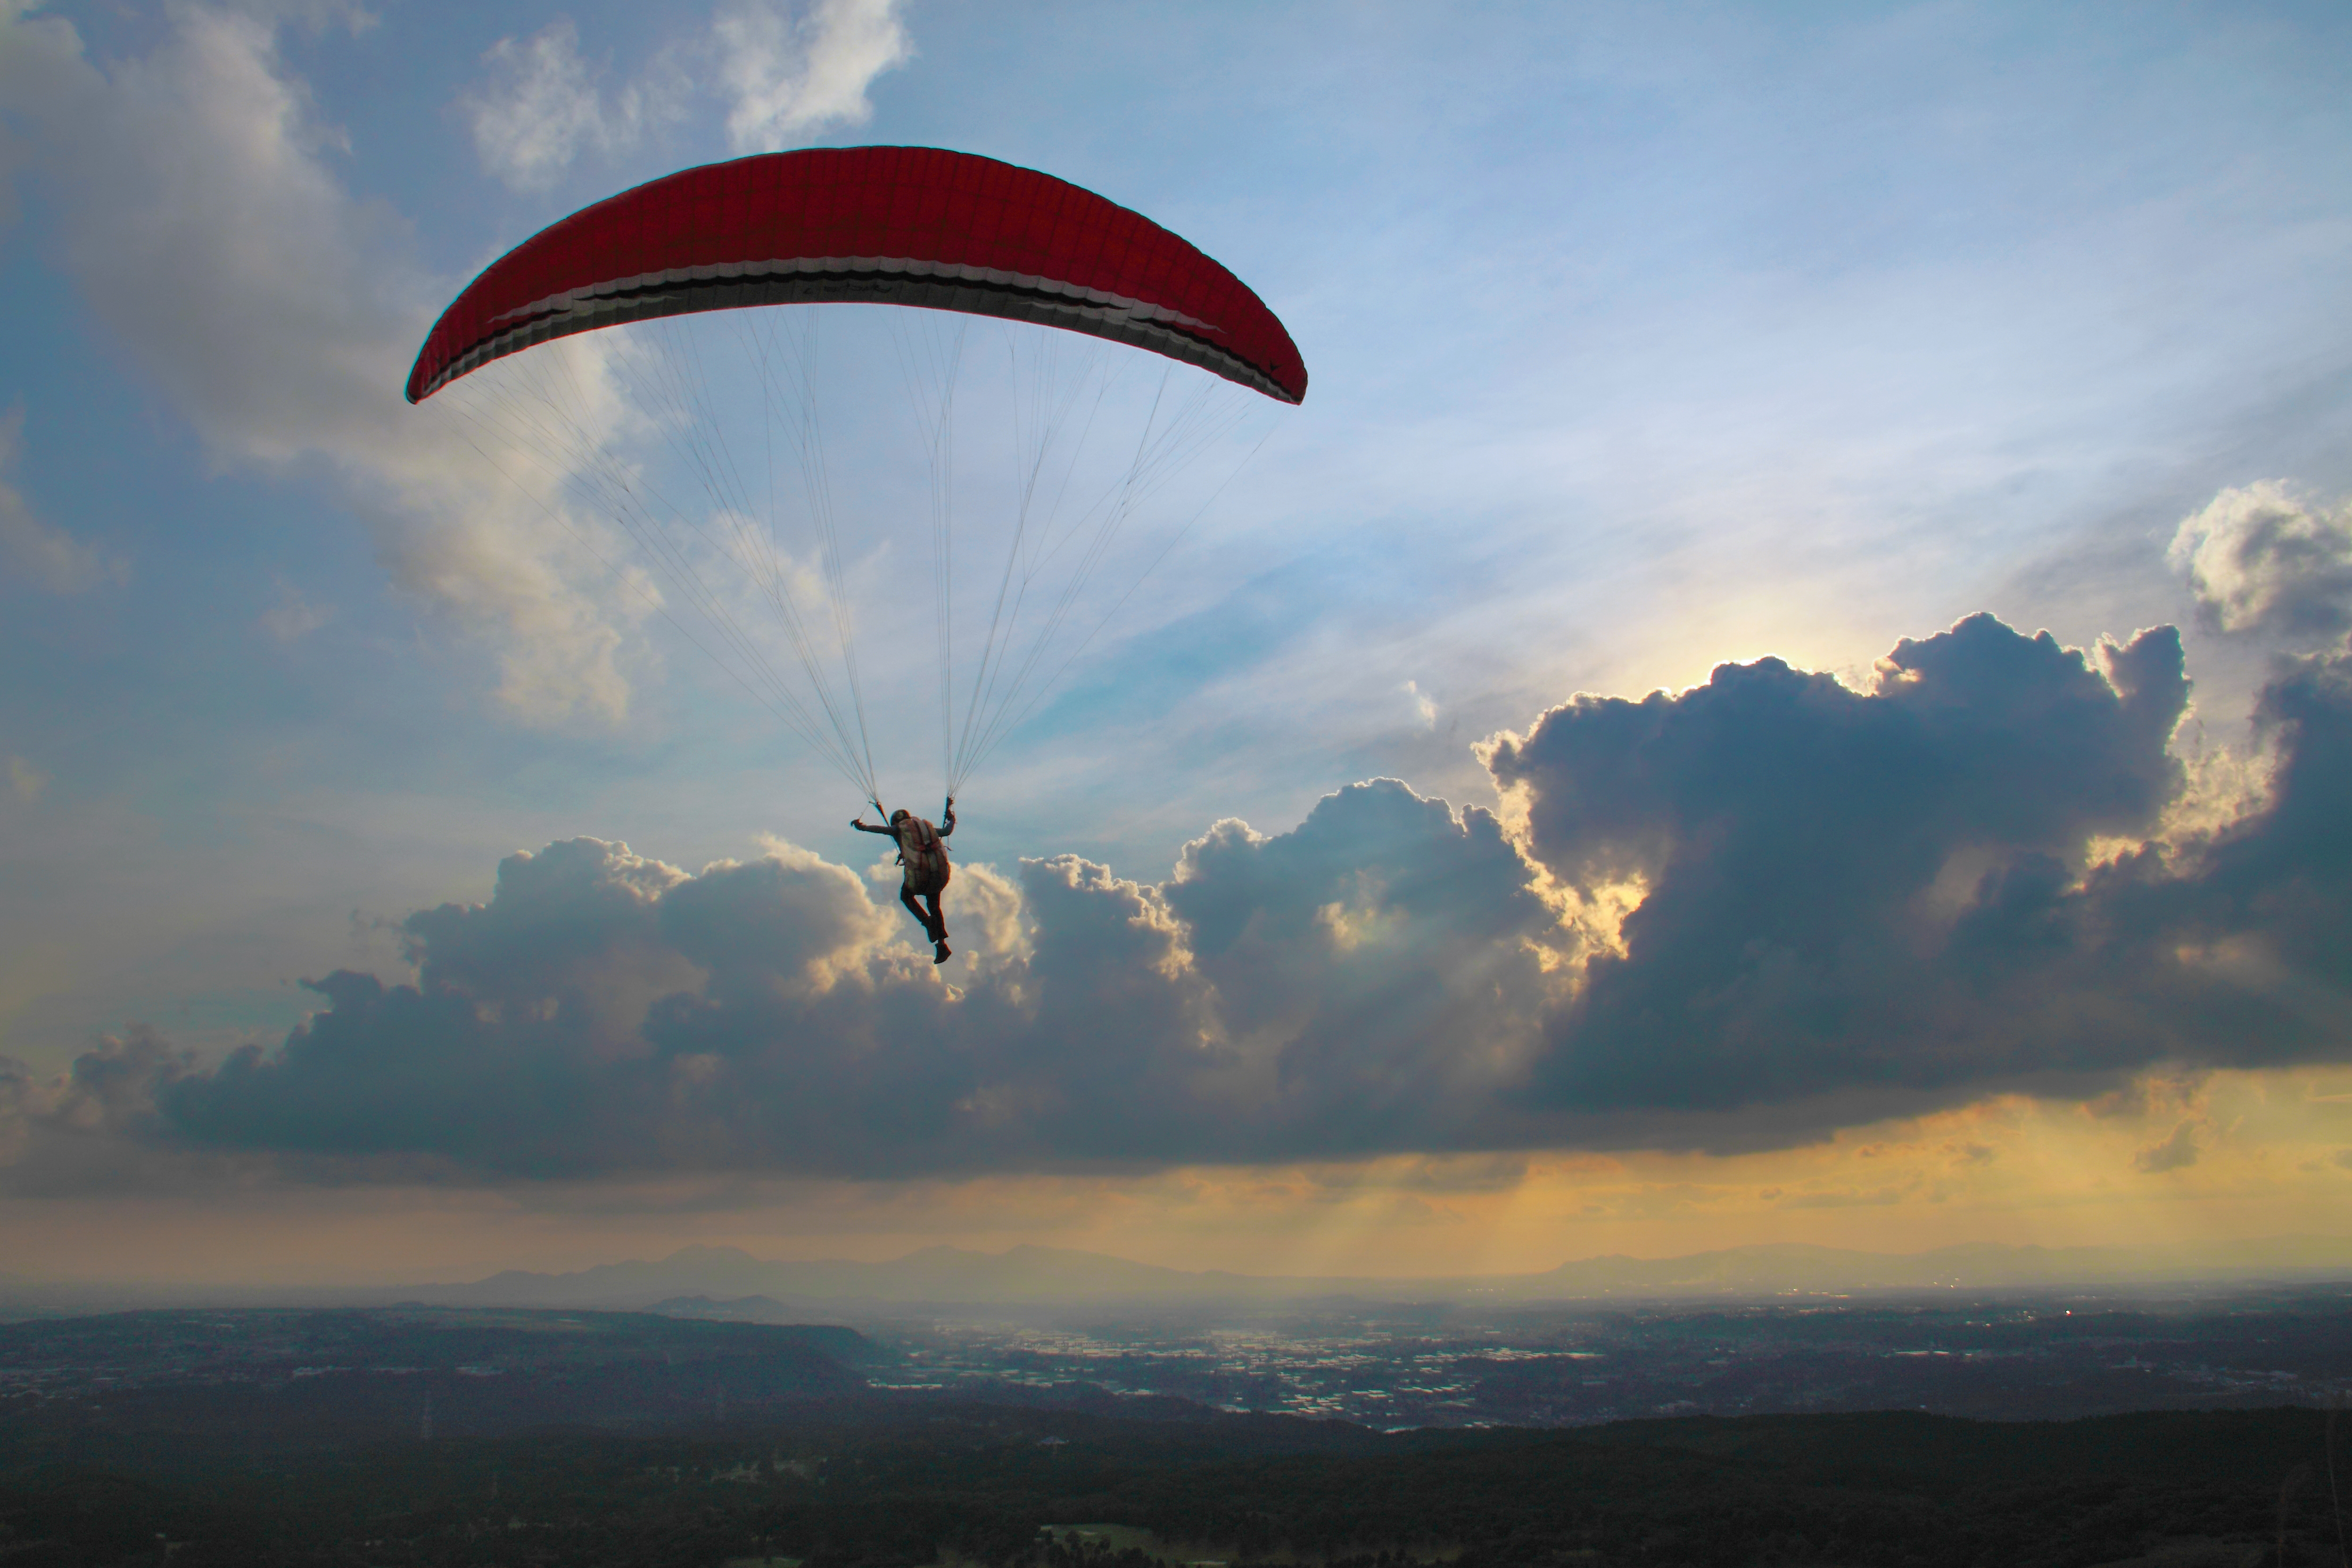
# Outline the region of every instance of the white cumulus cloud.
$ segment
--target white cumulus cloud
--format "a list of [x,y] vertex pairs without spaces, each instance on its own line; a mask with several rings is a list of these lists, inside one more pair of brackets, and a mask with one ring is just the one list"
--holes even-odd
[[637,79],[609,89],[602,79],[606,73],[583,58],[576,25],[562,17],[525,40],[503,38],[484,56],[490,78],[461,98],[479,160],[486,170],[515,190],[548,189],[583,152],[613,153],[634,145],[653,127],[680,116],[686,84],[673,59],[665,56]]
[[2180,523],[2168,551],[2170,563],[2186,574],[2203,619],[2227,633],[2269,633],[2285,637],[2332,637],[2352,626],[2352,503],[2328,507],[2298,496],[2284,481],[2266,480],[2223,490],[2207,506]]
[[280,577],[277,580],[278,598],[257,619],[258,627],[279,643],[293,643],[320,628],[332,617],[332,607],[313,602],[292,584]]
[[5,479],[15,468],[22,441],[25,413],[20,405],[0,418],[0,563],[5,566],[9,577],[51,593],[70,594],[128,579],[129,563],[118,554],[81,542],[40,519],[22,493]]
[[663,126],[685,119],[699,90],[721,100],[730,145],[740,153],[780,150],[829,126],[864,123],[873,113],[867,93],[875,79],[912,57],[897,0],[726,0],[698,36],[678,37],[625,81],[584,54],[576,24],[562,17],[526,38],[503,38],[485,55],[486,78],[459,100],[485,172],[518,191],[548,190],[583,155],[611,157],[637,147]]
[[18,163],[49,186],[58,208],[60,258],[94,312],[197,431],[216,465],[278,468],[325,459],[395,581],[438,616],[498,647],[502,700],[527,721],[621,718],[630,696],[620,658],[629,627],[601,586],[602,564],[579,542],[587,527],[530,498],[555,493],[562,477],[541,456],[404,402],[401,391],[410,358],[450,285],[414,265],[406,223],[383,205],[353,198],[333,167],[342,140],[279,57],[276,20],[244,10],[173,5],[166,32],[149,53],[98,66],[72,24],[60,16],[0,16],[0,114],[26,147]]
[[727,124],[731,143],[740,153],[777,150],[826,124],[861,124],[872,115],[867,92],[875,78],[909,58],[912,47],[898,15],[897,0],[815,0],[803,6],[782,0],[735,0],[719,12],[712,25],[720,50],[722,80],[732,100]]

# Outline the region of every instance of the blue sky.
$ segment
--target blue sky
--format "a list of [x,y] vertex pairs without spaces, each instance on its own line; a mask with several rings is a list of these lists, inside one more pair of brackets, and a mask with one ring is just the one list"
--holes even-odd
[[[786,846],[862,873],[874,855],[843,826],[857,799],[527,509],[491,491],[398,386],[432,314],[490,258],[584,203],[678,167],[771,146],[900,142],[952,146],[1044,169],[1150,215],[1236,270],[1291,327],[1315,379],[1066,685],[963,796],[965,859],[997,868],[1011,952],[1047,858],[1068,854],[1150,890],[1222,818],[1281,837],[1343,786],[1381,776],[1523,826],[1472,747],[1570,699],[1698,688],[1718,663],[1775,658],[1864,690],[1889,651],[1980,612],[2074,648],[2178,625],[2195,709],[2171,743],[2196,788],[2096,831],[2146,841],[2267,754],[2246,723],[2281,660],[2336,646],[2332,615],[2227,614],[2227,585],[2168,550],[2184,521],[2268,481],[2318,552],[2294,592],[2332,605],[2351,476],[2352,17],[2331,5],[1078,6],[764,0],[672,7],[297,4],[25,6],[0,0],[4,467],[0,479],[0,1048],[52,1120],[75,1058],[142,1024],[208,1066],[241,1045],[274,1051],[321,999],[295,984],[344,967],[412,982],[417,911],[489,900],[500,857],[587,835],[688,871]],[[2145,1072],[2315,1070],[2347,1053],[2346,1035],[2273,1059],[2141,1052],[2060,1087],[1991,1069],[1917,1100],[1796,1113],[1764,1096],[1752,1135],[1564,1120],[1520,1133],[1417,1131],[1168,1145],[1176,1166],[1481,1152],[1815,1143],[1892,1116],[1983,1114],[2000,1094],[2093,1099]],[[1367,862],[1298,916],[1339,942],[1383,909]],[[1078,1236],[1034,1194],[978,1236]],[[1167,1257],[1232,1259],[1163,1192]],[[1426,1026],[1460,1051],[1519,1026],[1465,1012]],[[1664,884],[1578,882],[1575,921]],[[870,958],[909,938],[880,883]],[[793,1178],[882,1181],[884,1153]],[[2005,849],[2096,859],[2086,816],[2065,845]],[[1528,940],[1574,972],[1583,951],[1549,928]],[[1039,1163],[998,1151],[935,1180]],[[1543,888],[1575,879],[1518,839]]]

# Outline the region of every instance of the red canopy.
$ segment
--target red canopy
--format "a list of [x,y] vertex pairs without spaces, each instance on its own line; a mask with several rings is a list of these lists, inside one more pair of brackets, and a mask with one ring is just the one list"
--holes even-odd
[[553,338],[644,318],[756,305],[825,301],[895,303],[1030,321],[1127,342],[1202,368],[1287,403],[1302,401],[1308,377],[1291,336],[1258,297],[1223,267],[1145,217],[1050,175],[974,155],[928,148],[874,147],[775,153],[686,170],[604,200],[552,225],[491,265],[449,306],[429,333],[406,384],[411,403],[492,360]]

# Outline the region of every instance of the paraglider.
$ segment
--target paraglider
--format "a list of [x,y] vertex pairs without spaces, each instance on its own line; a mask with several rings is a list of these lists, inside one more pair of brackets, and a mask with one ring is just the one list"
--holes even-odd
[[952,798],[946,801],[941,822],[936,826],[902,808],[888,813],[887,826],[867,825],[861,818],[853,818],[850,826],[858,831],[892,836],[898,846],[898,863],[903,868],[900,901],[925,929],[929,940],[934,944],[934,964],[940,964],[952,955],[939,900],[952,874],[944,840],[955,831],[956,820]]
[[1306,395],[1307,374],[1286,328],[1231,271],[1148,219],[1053,176],[971,154],[929,148],[873,147],[781,152],[691,169],[638,186],[558,222],[493,263],[451,304],[430,331],[406,383],[412,404],[485,363],[548,340],[632,321],[761,305],[827,301],[900,304],[1031,321],[1130,343],[1296,405]]
[[[665,616],[698,615],[707,633],[688,637],[881,808],[857,625],[890,615],[904,595],[859,599],[835,519],[844,466],[830,452],[815,312],[761,310],[781,305],[916,307],[889,316],[920,459],[929,475],[941,764],[950,807],[940,827],[895,812],[891,832],[908,869],[902,899],[947,957],[940,904],[954,795],[1134,594],[1094,587],[1119,531],[1171,477],[1213,450],[1233,449],[1251,408],[1303,400],[1307,373],[1286,328],[1234,273],[1151,220],[1051,175],[970,154],[929,148],[868,147],[773,153],[688,170],[638,186],[559,221],[494,262],[448,306],[428,333],[405,384],[412,404],[442,395],[531,472],[491,459],[560,522],[574,509],[624,529],[670,592],[638,591]],[[974,317],[1031,326],[1003,328],[1011,387],[962,417],[997,420],[1016,447],[1011,479],[982,505],[959,490],[958,388],[976,357],[964,340]],[[977,510],[1004,516],[1003,563],[984,584],[984,637],[952,622],[959,516]],[[624,448],[624,437],[664,438],[709,501],[698,513],[668,500],[666,473]],[[626,342],[576,364],[545,345],[634,322]],[[1108,459],[1083,457],[1125,409],[1138,427],[1131,442],[1112,435]],[[1159,385],[1123,386],[1136,351],[1159,358]],[[793,681],[768,656],[775,631],[802,668]],[[1088,362],[1058,346],[1075,338],[1118,345]],[[729,362],[751,387],[742,396],[712,389]],[[929,316],[953,323],[929,339],[901,322]],[[728,439],[730,418],[761,416],[750,441]],[[775,611],[772,630],[742,613],[753,598]],[[648,411],[632,426],[609,412],[616,403]],[[788,512],[803,521],[801,548],[785,536]],[[720,336],[686,337],[688,316]],[[800,477],[796,507],[777,475]],[[887,657],[913,639],[871,641]],[[1150,572],[1190,522],[1140,567]],[[611,381],[636,377],[615,399]]]

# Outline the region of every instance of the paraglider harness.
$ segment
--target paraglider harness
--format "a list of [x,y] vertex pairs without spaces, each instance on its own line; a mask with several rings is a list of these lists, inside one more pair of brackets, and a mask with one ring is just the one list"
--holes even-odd
[[[903,867],[906,889],[917,894],[936,894],[944,889],[951,877],[951,868],[942,834],[931,822],[903,811],[890,823],[899,847],[898,863]],[[952,805],[949,805],[949,821],[952,824]]]

